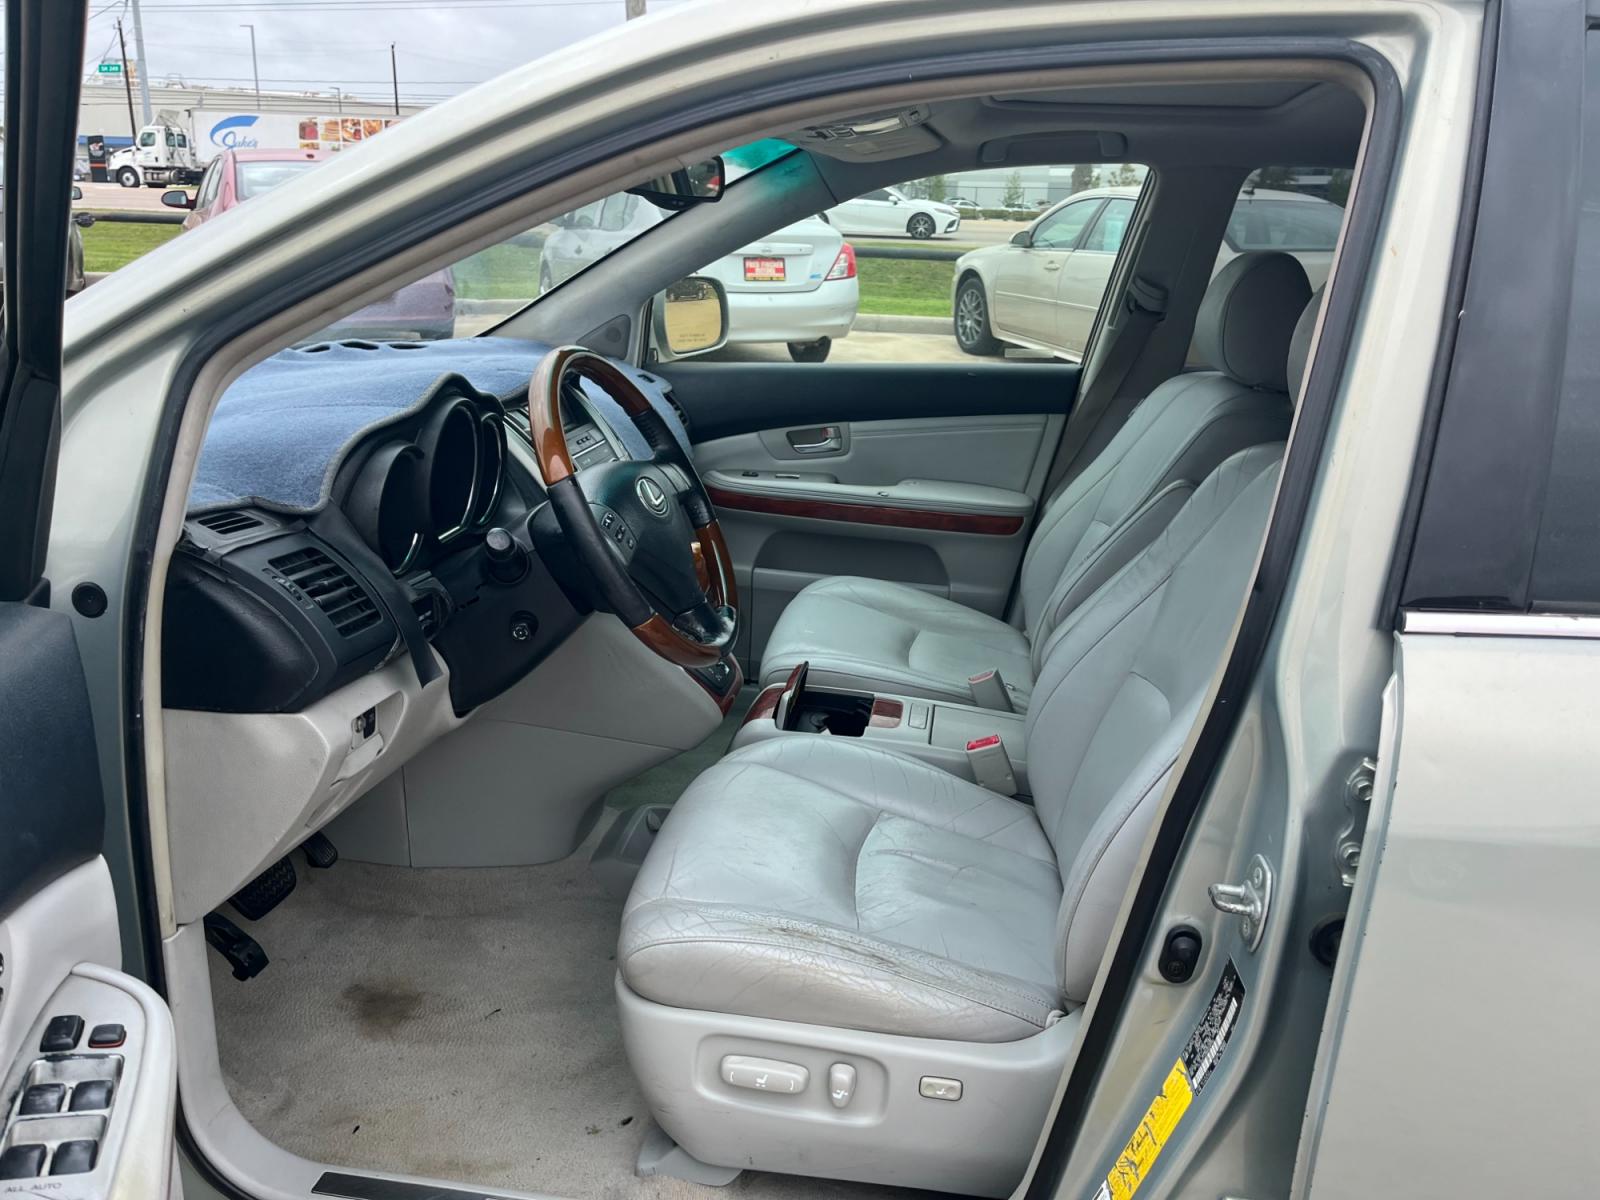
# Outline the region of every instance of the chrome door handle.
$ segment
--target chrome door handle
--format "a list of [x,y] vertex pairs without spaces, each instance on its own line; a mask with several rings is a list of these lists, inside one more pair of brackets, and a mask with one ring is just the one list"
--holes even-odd
[[[818,454],[842,449],[843,441],[839,426],[826,426],[825,427],[791,431],[785,434],[790,448],[797,453],[808,454]],[[814,440],[799,440],[811,437]]]
[[1043,269],[1049,271],[1056,271],[1061,269],[1061,262],[1058,260],[1047,260],[1043,265]]

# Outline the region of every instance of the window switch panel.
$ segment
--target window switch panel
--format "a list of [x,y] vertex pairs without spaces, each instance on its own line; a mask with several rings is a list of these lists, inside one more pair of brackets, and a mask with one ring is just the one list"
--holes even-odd
[[105,1110],[110,1107],[113,1087],[111,1080],[92,1080],[78,1083],[73,1092],[69,1107],[72,1112]]
[[18,1110],[18,1116],[33,1116],[59,1113],[65,1098],[65,1085],[58,1083],[30,1085],[23,1093]]
[[84,1019],[77,1015],[63,1015],[52,1018],[47,1025],[40,1046],[40,1051],[46,1053],[71,1051],[76,1048],[84,1030]]
[[87,1173],[94,1168],[98,1150],[98,1143],[90,1138],[62,1142],[57,1146],[51,1162],[50,1172],[52,1176]]
[[46,1147],[41,1144],[18,1144],[11,1147],[0,1155],[0,1180],[9,1180],[33,1178],[42,1175],[46,1154]]

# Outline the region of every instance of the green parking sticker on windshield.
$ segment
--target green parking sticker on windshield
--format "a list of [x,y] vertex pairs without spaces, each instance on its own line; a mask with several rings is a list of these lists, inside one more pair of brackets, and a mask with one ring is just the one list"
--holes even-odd
[[1230,957],[1204,1015],[1190,1036],[1183,1052],[1164,1079],[1160,1092],[1154,1097],[1107,1176],[1096,1191],[1093,1200],[1131,1200],[1147,1176],[1193,1104],[1219,1066],[1242,1009],[1246,990]]

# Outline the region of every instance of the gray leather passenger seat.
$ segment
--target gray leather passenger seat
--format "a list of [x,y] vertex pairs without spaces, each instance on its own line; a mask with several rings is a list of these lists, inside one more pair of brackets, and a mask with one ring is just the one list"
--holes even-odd
[[970,677],[998,667],[1018,709],[1026,708],[1055,630],[1075,608],[1157,536],[1214,467],[1239,449],[1286,437],[1291,416],[1285,367],[1290,335],[1311,291],[1303,269],[1290,254],[1252,251],[1229,262],[1211,282],[1196,318],[1195,349],[1211,370],[1184,373],[1160,385],[1143,401],[1101,454],[1046,506],[1022,561],[1016,617],[1021,627],[908,585],[846,575],[824,579],[805,588],[780,615],[761,659],[761,683],[781,682],[799,662],[810,661],[810,680],[818,685],[967,702]]
[[[625,1047],[657,1121],[687,1152],[705,1162],[999,1196],[1011,1192],[1026,1165],[1159,801],[1234,630],[1272,508],[1283,445],[1276,442],[1236,451],[1209,474],[1168,525],[1055,628],[1025,723],[1032,805],[984,789],[921,761],[847,738],[794,733],[731,754],[688,787],[648,853],[624,911],[617,963]],[[784,1078],[785,1095],[753,1094],[748,1079]],[[842,1105],[827,1080],[852,1080]],[[1303,358],[1278,375],[1299,382]]]

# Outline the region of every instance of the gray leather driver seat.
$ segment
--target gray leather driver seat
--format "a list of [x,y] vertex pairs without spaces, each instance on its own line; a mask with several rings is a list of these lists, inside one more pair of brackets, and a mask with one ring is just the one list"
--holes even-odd
[[1044,508],[1020,567],[1016,625],[905,584],[848,576],[825,578],[805,588],[781,613],[762,655],[761,684],[781,683],[799,662],[810,662],[810,681],[824,686],[965,702],[970,700],[969,677],[998,667],[1019,710],[1026,707],[1056,630],[1073,610],[1159,534],[1207,475],[1223,460],[1243,448],[1286,437],[1291,416],[1286,358],[1295,322],[1311,291],[1299,261],[1282,252],[1251,252],[1230,261],[1211,282],[1196,318],[1194,348],[1211,370],[1182,373],[1153,390],[1095,460]]

